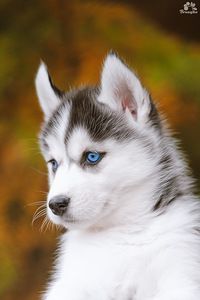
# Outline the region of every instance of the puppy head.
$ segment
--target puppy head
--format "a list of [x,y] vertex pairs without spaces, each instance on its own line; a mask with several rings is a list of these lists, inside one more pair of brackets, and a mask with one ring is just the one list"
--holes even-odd
[[132,196],[134,191],[139,185],[143,185],[152,173],[154,166],[153,154],[154,142],[149,134],[152,130],[157,131],[160,125],[157,111],[147,92],[142,86],[139,80],[131,70],[115,55],[111,54],[105,60],[101,76],[101,84],[98,88],[88,87],[63,93],[53,84],[46,67],[42,62],[40,66],[36,78],[36,88],[39,100],[45,119],[40,136],[41,149],[49,170],[49,184],[50,188],[47,200],[47,213],[52,222],[69,228],[82,227],[89,227],[101,222],[105,218],[114,218],[114,212],[119,211],[131,201],[133,206],[137,206]]

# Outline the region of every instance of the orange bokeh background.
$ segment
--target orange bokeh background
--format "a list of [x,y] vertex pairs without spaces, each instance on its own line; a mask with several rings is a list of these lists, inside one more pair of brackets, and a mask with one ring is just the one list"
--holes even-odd
[[[39,299],[40,293],[44,288],[52,262],[56,242],[56,238],[59,234],[56,230],[40,232],[40,227],[42,223],[40,219],[32,225],[32,217],[38,206],[35,202],[45,200],[45,196],[48,189],[45,165],[40,154],[37,142],[37,135],[42,119],[42,115],[36,97],[34,86],[34,77],[41,58],[46,62],[56,84],[64,89],[81,84],[94,84],[98,83],[102,62],[106,54],[112,49],[125,59],[130,66],[135,69],[144,84],[150,91],[153,97],[170,121],[176,136],[182,140],[181,146],[187,154],[189,162],[197,179],[197,190],[200,185],[200,142],[199,138],[200,126],[200,86],[199,82],[200,64],[200,45],[197,39],[191,40],[183,34],[175,33],[169,28],[164,28],[149,17],[144,12],[129,1],[66,1],[60,0],[30,1],[21,0],[17,1],[1,1],[0,6],[0,111],[1,115],[0,130],[0,152],[1,156],[0,173],[1,186],[0,191],[1,198],[0,205],[0,298],[5,300],[18,299]],[[183,16],[182,22],[193,21],[195,16]],[[179,11],[182,7],[177,5],[177,23],[180,18]]]

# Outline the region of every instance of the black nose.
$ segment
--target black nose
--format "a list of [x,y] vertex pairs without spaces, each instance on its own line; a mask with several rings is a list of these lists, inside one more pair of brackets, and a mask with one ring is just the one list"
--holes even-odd
[[70,201],[70,198],[63,196],[56,196],[52,198],[49,203],[49,206],[53,213],[54,214],[60,216],[61,216],[66,212],[68,205]]

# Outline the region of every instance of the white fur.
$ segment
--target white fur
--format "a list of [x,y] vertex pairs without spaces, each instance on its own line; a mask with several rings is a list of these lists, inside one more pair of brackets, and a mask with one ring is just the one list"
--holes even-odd
[[[134,74],[114,56],[109,56],[105,61],[101,84],[102,88],[99,101],[105,103],[115,111],[122,111],[123,95],[128,95],[128,105],[125,110],[125,117],[130,126],[134,127],[144,138],[129,140],[120,143],[112,138],[97,142],[92,140],[87,131],[82,127],[76,127],[68,139],[67,147],[64,143],[65,130],[70,113],[70,107],[63,111],[61,127],[56,128],[57,134],[49,136],[48,143],[50,147],[49,152],[44,154],[47,160],[53,157],[60,163],[55,176],[50,171],[50,189],[47,204],[52,197],[63,194],[71,198],[67,215],[62,217],[55,216],[48,207],[48,216],[55,224],[60,224],[70,230],[61,237],[59,255],[53,277],[42,299],[46,300],[200,300],[200,240],[198,235],[194,233],[194,229],[199,227],[199,204],[193,195],[184,195],[169,205],[164,213],[153,212],[152,208],[155,202],[154,195],[159,193],[158,187],[164,180],[160,174],[158,162],[161,157],[160,148],[161,140],[154,129],[145,127],[149,110],[149,97]],[[83,151],[98,151],[107,153],[100,163],[93,168],[81,167],[79,162]],[[172,172],[176,175],[185,173],[185,166],[174,148],[173,141],[166,136],[166,149],[174,161]],[[131,100],[136,107],[136,119],[131,113],[132,105]],[[189,183],[189,179],[185,176],[181,183],[186,187]],[[43,101],[42,106],[46,114],[49,108]],[[147,145],[150,137],[152,146]],[[53,108],[57,105],[53,99]]]
[[42,62],[41,62],[40,66],[36,75],[35,81],[36,89],[39,101],[45,117],[46,121],[56,108],[59,105],[60,101],[56,94],[54,92],[50,84],[46,65]]

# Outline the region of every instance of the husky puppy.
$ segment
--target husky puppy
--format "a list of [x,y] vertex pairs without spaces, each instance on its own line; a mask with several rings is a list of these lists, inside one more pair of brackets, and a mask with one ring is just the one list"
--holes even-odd
[[41,149],[48,166],[50,188],[47,200],[47,215],[52,222],[63,226],[69,230],[61,238],[58,257],[52,278],[42,299],[47,300],[200,300],[200,205],[193,193],[193,183],[184,160],[149,94],[134,73],[114,54],[109,54],[105,59],[101,76],[101,84],[97,87],[86,87],[66,92],[60,91],[53,83],[44,64],[40,65],[36,78],[36,90],[45,119],[40,136]]

